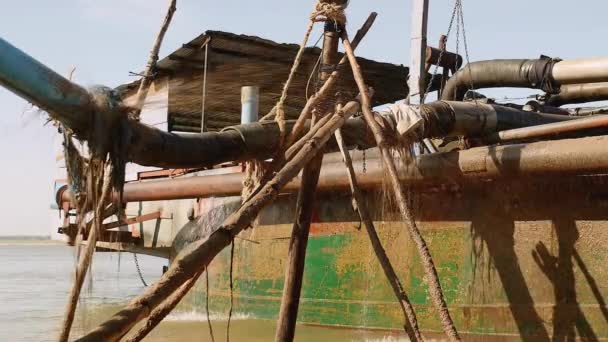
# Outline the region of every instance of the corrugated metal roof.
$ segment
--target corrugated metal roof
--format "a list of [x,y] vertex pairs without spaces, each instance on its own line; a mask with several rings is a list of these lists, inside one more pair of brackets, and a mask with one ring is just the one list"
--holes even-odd
[[[238,124],[240,120],[240,90],[242,86],[253,85],[260,87],[260,115],[266,114],[277,102],[299,46],[295,44],[282,44],[254,36],[240,35],[217,31],[207,31],[158,62],[158,72],[156,77],[169,76],[169,129],[176,131],[199,131],[201,121],[203,70],[205,62],[205,44],[208,49],[208,71],[205,109],[206,127],[211,131],[218,130],[226,126]],[[408,71],[406,67],[359,58],[366,82],[375,89],[374,105],[392,102],[405,97],[407,90],[406,82]],[[299,114],[306,101],[308,80],[322,50],[318,48],[307,48],[299,70],[290,89],[286,109],[287,117],[296,118]],[[353,96],[358,92],[350,69],[344,69],[336,90],[345,94],[346,98]],[[123,92],[135,91],[138,81],[122,87]],[[308,97],[314,92],[314,82],[308,87]]]

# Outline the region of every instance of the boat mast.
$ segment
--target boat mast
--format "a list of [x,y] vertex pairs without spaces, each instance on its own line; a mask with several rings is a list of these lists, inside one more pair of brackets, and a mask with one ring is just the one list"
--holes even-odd
[[408,83],[409,91],[408,102],[412,104],[422,104],[424,101],[424,96],[426,80],[426,71],[425,67],[427,40],[427,33],[428,11],[429,0],[412,0],[412,14],[410,46],[410,67]]
[[[405,103],[409,104],[423,104],[426,91],[426,64],[427,34],[428,14],[429,0],[412,0],[412,10],[410,48],[410,66],[408,82],[409,93]],[[428,139],[423,139],[422,144],[430,153],[438,151],[433,143]],[[413,145],[412,152],[416,153],[421,147],[417,142]]]

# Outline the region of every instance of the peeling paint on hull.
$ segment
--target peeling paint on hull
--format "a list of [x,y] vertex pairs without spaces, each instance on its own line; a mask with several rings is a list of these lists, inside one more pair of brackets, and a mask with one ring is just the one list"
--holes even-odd
[[[445,295],[457,327],[468,339],[517,340],[542,340],[568,338],[591,340],[608,338],[608,309],[604,300],[608,292],[608,275],[605,269],[608,262],[608,193],[604,177],[580,178],[557,181],[468,184],[455,191],[441,191],[414,195],[414,202],[421,229],[434,258]],[[365,231],[361,229],[346,194],[333,194],[319,198],[307,254],[299,321],[306,324],[375,329],[401,330],[403,322],[402,313],[376,259]],[[291,225],[293,197],[285,197],[261,213],[258,226],[243,233],[235,243],[235,310],[262,319],[276,319],[279,310]],[[421,328],[427,336],[440,335],[441,327],[429,298],[418,254],[404,227],[386,205],[387,201],[382,194],[369,194],[368,198],[383,244],[416,310]],[[229,251],[224,251],[210,266],[210,307],[215,312],[227,311]],[[204,282],[200,282],[185,304],[204,312]]]

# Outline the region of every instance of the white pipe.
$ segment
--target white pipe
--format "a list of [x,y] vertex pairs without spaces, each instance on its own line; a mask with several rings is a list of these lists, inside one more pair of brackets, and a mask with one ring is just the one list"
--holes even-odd
[[579,59],[571,60],[566,60],[555,64],[553,68],[552,73],[554,80],[563,85],[566,84],[589,83],[596,82],[608,82],[608,57],[602,57],[600,58]]
[[241,90],[241,102],[242,106],[241,115],[241,124],[247,124],[259,121],[258,120],[259,110],[259,88],[256,86],[244,86]]

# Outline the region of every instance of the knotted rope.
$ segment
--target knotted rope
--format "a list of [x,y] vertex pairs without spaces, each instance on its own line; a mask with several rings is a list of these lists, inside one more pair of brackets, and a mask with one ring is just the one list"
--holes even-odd
[[246,162],[245,161],[244,170],[245,175],[243,181],[243,186],[241,194],[242,202],[246,202],[252,195],[259,186],[265,174],[270,170],[264,161],[254,159]]
[[[304,38],[300,46],[295,58],[287,80],[283,88],[280,98],[271,114],[274,114],[274,119],[277,123],[280,131],[279,145],[277,155],[286,148],[285,143],[286,133],[285,112],[284,105],[287,98],[288,91],[294,79],[296,73],[301,63],[306,46],[315,23],[320,22],[333,22],[337,25],[344,25],[346,21],[345,9],[349,2],[339,5],[318,0],[315,4],[313,11],[310,15]],[[260,185],[268,171],[270,171],[264,162],[252,160],[245,163],[245,175],[243,183],[243,190],[241,196],[244,203]]]
[[341,5],[336,4],[322,1],[318,1],[315,5],[315,9],[311,15],[311,21],[316,22],[320,22],[333,21],[339,24],[345,24],[347,20],[346,21],[345,9],[348,4],[348,2]]

